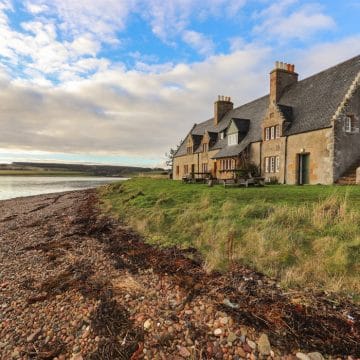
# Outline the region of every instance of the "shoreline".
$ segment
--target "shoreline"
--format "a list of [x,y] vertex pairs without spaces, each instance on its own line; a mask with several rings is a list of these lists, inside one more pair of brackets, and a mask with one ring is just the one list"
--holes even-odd
[[[315,352],[336,356],[360,356],[359,334],[356,325],[359,320],[359,308],[344,299],[331,299],[326,295],[303,291],[283,293],[275,281],[240,265],[227,273],[206,273],[196,250],[159,249],[147,244],[128,227],[98,212],[99,201],[96,189],[46,194],[0,201],[0,258],[2,265],[0,272],[0,301],[2,308],[0,315],[0,353],[4,359],[12,358],[100,359],[115,358],[118,353],[128,359],[179,359],[202,354],[208,358],[229,359],[268,357],[294,356],[296,352]],[[283,322],[288,321],[294,326],[289,329]],[[324,310],[329,318],[323,318]]]

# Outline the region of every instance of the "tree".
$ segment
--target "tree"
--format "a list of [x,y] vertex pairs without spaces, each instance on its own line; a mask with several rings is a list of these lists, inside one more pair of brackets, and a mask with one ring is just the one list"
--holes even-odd
[[175,149],[173,148],[170,149],[169,152],[165,153],[165,157],[167,158],[166,162],[166,166],[171,169],[173,168],[173,160],[174,156],[181,145],[182,143],[182,139],[178,145],[177,145]]

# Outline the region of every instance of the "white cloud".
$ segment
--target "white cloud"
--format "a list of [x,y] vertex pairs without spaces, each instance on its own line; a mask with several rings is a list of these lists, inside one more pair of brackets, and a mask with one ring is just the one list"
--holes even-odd
[[188,44],[188,45],[196,50],[199,54],[207,56],[213,54],[215,46],[214,42],[209,38],[203,34],[195,31],[188,30],[184,31],[184,32],[182,37],[184,42]]
[[43,4],[37,4],[29,2],[28,1],[25,5],[27,10],[32,14],[38,15],[37,14],[43,13],[49,10],[49,8],[47,5]]
[[288,10],[291,5],[297,4],[297,0],[284,0],[272,5],[260,13],[256,14],[255,18],[259,19],[263,19],[262,23],[254,27],[255,34],[256,33],[264,35],[280,40],[299,39],[305,39],[319,31],[333,29],[336,25],[334,20],[329,16],[323,13],[321,8],[315,4],[311,4],[302,6],[293,11]]
[[316,44],[305,50],[297,51],[293,52],[294,58],[301,60],[298,67],[302,77],[311,75],[339,63],[349,59],[360,54],[360,33],[359,35],[351,36],[336,42],[331,42]]
[[264,93],[267,88],[267,73],[258,71],[264,67],[264,60],[268,52],[262,49],[244,50],[230,55],[212,56],[205,61],[189,65],[183,64],[171,65],[161,70],[148,68],[146,72],[125,70],[122,66],[96,72],[91,78],[74,80],[54,88],[25,83],[3,80],[2,88],[7,90],[0,93],[0,114],[2,121],[2,130],[0,134],[0,142],[3,148],[12,148],[56,152],[66,152],[116,154],[129,156],[160,157],[186,133],[193,123],[202,121],[212,116],[213,102],[218,94],[231,94],[236,103],[244,102]]

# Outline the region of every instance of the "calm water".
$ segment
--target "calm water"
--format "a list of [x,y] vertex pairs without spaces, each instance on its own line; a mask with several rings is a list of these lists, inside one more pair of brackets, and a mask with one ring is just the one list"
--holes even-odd
[[18,197],[29,196],[49,193],[53,193],[72,190],[77,190],[91,188],[117,181],[124,181],[124,178],[112,178],[90,177],[72,177],[68,176],[62,177],[47,177],[25,176],[0,176],[0,200],[8,199]]

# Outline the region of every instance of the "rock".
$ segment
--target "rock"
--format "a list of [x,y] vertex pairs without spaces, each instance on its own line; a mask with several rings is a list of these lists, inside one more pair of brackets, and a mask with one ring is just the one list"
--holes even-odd
[[144,330],[148,330],[150,329],[152,325],[152,321],[151,319],[147,319],[144,323],[143,325],[144,329]]
[[12,359],[16,359],[20,358],[20,353],[16,348],[12,353],[11,355]]
[[179,348],[179,353],[182,357],[186,358],[191,356],[191,355],[190,351],[185,347],[181,346]]
[[228,317],[224,317],[220,318],[220,322],[223,326],[224,325],[228,324],[229,320]]
[[299,352],[297,353],[296,354],[297,359],[302,360],[311,360],[309,356],[303,353]]
[[72,360],[83,360],[83,358],[81,354],[73,354],[71,358],[69,359]]
[[238,348],[237,348],[235,353],[242,358],[246,358],[246,353],[244,349],[240,347]]
[[[270,343],[266,334],[261,334],[261,335],[258,340],[257,345],[258,343],[258,349],[261,355],[270,355],[271,350],[271,346]],[[315,360],[319,360],[317,359],[312,359]]]
[[223,333],[222,329],[218,328],[214,330],[214,334],[215,336],[219,336]]
[[237,338],[236,334],[232,332],[230,332],[227,338],[227,340],[229,343],[233,343]]
[[246,343],[244,343],[242,347],[245,352],[250,353],[252,352],[252,350],[250,346]]
[[35,330],[32,334],[27,337],[27,342],[32,342],[40,333],[42,329],[40,328],[39,328]]
[[308,353],[307,356],[312,360],[324,360],[324,358],[321,353],[317,352],[311,352],[313,353]]
[[255,350],[256,348],[256,343],[248,339],[247,338],[247,343],[251,348],[251,349]]

